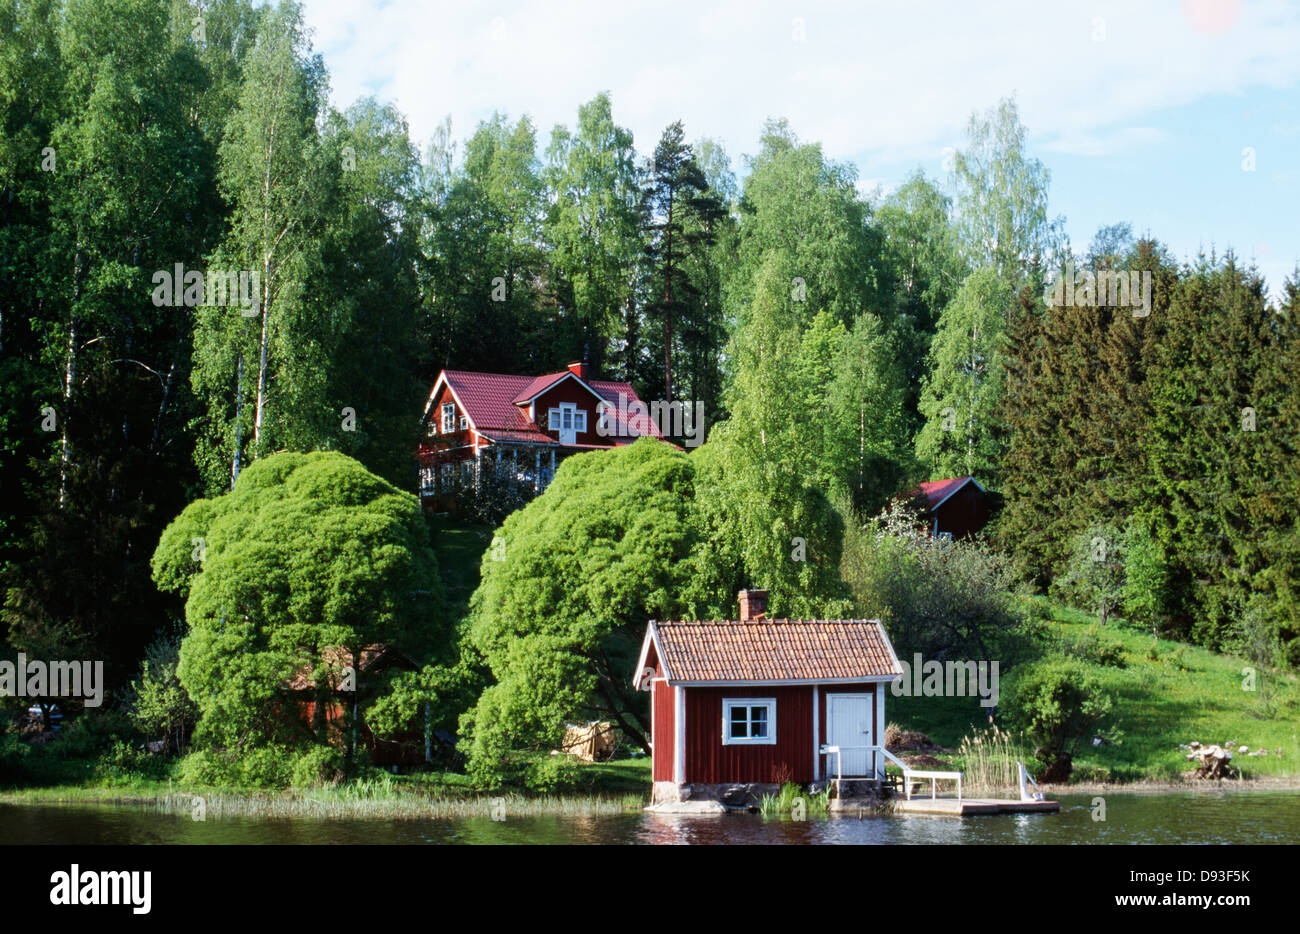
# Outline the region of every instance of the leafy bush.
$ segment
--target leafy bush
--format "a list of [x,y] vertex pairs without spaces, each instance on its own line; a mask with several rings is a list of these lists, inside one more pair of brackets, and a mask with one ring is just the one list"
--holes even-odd
[[344,753],[335,747],[322,745],[301,749],[294,749],[277,746],[258,747],[237,755],[213,749],[197,749],[184,757],[177,768],[176,777],[182,783],[201,786],[227,786],[269,788],[308,787],[331,781],[344,770],[346,763]]
[[1133,521],[1127,531],[1126,546],[1123,556],[1124,574],[1121,589],[1121,604],[1127,620],[1131,623],[1149,628],[1153,633],[1163,627],[1167,614],[1169,574],[1163,550],[1145,522]]
[[1069,776],[1072,759],[1080,743],[1097,734],[1103,727],[1111,714],[1113,702],[1084,662],[1057,656],[1026,666],[1014,672],[1007,690],[1007,704],[1012,725],[1022,731],[1036,747],[1035,756],[1047,766],[1046,780],[1059,781]]
[[191,731],[198,715],[198,709],[176,675],[183,635],[183,627],[178,625],[161,634],[148,648],[141,663],[140,676],[130,685],[128,709],[132,721],[141,732],[151,739],[162,735],[170,748],[179,753],[183,748],[186,735]]
[[528,758],[522,771],[522,780],[527,787],[535,791],[550,792],[571,789],[580,783],[583,777],[581,767],[576,760],[567,755],[537,755]]
[[65,725],[50,748],[64,759],[79,759],[94,760],[114,746],[117,741],[135,742],[140,739],[127,716],[120,710],[112,708],[101,709],[97,711],[87,710]]
[[142,778],[158,780],[166,776],[167,770],[167,763],[162,757],[150,754],[143,749],[121,739],[114,739],[110,748],[96,759],[94,767],[94,778],[103,784],[112,785],[130,784]]
[[1099,627],[1093,627],[1083,636],[1074,640],[1063,639],[1063,648],[1073,656],[1101,667],[1126,668],[1126,658],[1122,642],[1117,638],[1104,633]]
[[289,782],[295,787],[310,787],[333,781],[345,771],[346,758],[341,750],[331,746],[318,746],[296,754],[293,758],[290,769]]
[[918,652],[930,657],[961,653],[974,658],[1007,660],[1018,652],[1024,617],[1020,602],[1011,595],[1012,571],[1001,555],[979,540],[938,541],[918,526],[906,507],[892,507],[863,525],[852,523],[846,532],[842,570],[855,598],[857,613],[868,618],[879,618],[885,623],[900,654]]
[[1097,523],[1080,532],[1073,541],[1065,571],[1053,581],[1050,589],[1053,596],[1077,608],[1095,612],[1103,626],[1120,603],[1124,588],[1124,562],[1126,551],[1126,536],[1114,525],[1107,523]]

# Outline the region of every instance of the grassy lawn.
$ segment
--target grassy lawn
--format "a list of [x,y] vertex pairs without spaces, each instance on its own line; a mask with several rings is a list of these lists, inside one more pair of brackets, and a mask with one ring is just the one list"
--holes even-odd
[[[1093,617],[1043,600],[1040,605],[1048,612],[1047,631],[1057,648],[1084,660],[1115,701],[1116,722],[1123,735],[1117,744],[1086,748],[1075,758],[1075,781],[1175,781],[1191,766],[1178,746],[1195,740],[1205,744],[1232,744],[1233,762],[1247,778],[1300,775],[1300,678],[1286,673],[1260,671],[1255,692],[1243,690],[1243,670],[1249,663],[1242,659],[1167,640],[1112,622],[1099,634],[1102,641],[1118,641],[1124,667],[1097,663],[1078,647],[1099,630]],[[906,729],[919,730],[941,745],[956,750],[963,736],[987,725],[986,712],[975,698],[887,697],[887,719]],[[1238,754],[1239,745],[1268,750],[1268,756],[1251,757]]]

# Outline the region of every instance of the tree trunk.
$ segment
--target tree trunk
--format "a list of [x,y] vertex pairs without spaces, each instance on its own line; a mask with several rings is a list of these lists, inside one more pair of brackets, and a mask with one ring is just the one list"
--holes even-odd
[[243,383],[243,353],[239,354],[237,368],[236,406],[235,417],[235,436],[232,460],[232,471],[231,482],[232,490],[239,474],[242,443],[242,405]]

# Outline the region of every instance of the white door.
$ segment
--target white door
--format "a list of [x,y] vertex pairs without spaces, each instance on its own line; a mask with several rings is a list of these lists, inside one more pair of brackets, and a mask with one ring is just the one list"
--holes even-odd
[[565,404],[560,407],[561,420],[559,430],[559,439],[562,444],[571,445],[576,442],[576,413],[573,405]]
[[[870,752],[864,747],[874,744],[871,717],[870,694],[827,694],[827,745],[841,747],[843,776],[863,777],[872,774]],[[836,777],[835,756],[827,756],[826,765],[827,777]]]

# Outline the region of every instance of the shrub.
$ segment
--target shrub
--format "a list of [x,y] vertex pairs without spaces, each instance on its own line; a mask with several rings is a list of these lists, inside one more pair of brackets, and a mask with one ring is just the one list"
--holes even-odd
[[140,731],[151,739],[161,736],[169,747],[179,752],[183,749],[185,738],[192,729],[198,714],[198,709],[176,675],[184,628],[178,624],[169,631],[163,632],[146,650],[138,678],[130,685],[128,708],[131,720]]
[[1079,609],[1089,610],[1097,614],[1100,624],[1104,626],[1112,613],[1119,606],[1124,584],[1124,561],[1126,550],[1125,535],[1116,527],[1106,522],[1093,525],[1079,533],[1074,539],[1065,571],[1052,582],[1051,592],[1055,597]]
[[344,772],[346,763],[343,751],[331,746],[319,746],[300,753],[293,757],[290,773],[290,783],[295,787],[310,787],[332,781]]
[[97,758],[94,767],[94,778],[107,785],[130,784],[142,778],[155,779],[163,778],[167,770],[165,761],[121,739],[114,739],[110,747]]
[[1014,673],[1006,695],[1012,724],[1023,731],[1036,748],[1035,755],[1046,767],[1045,779],[1059,782],[1069,775],[1072,759],[1080,743],[1098,734],[1111,714],[1113,702],[1084,663],[1071,658],[1050,657],[1042,661],[1022,668]]
[[1146,523],[1135,520],[1128,528],[1123,559],[1123,580],[1121,588],[1121,604],[1128,622],[1151,628],[1154,633],[1163,626],[1167,613],[1169,572],[1160,543],[1155,539]]
[[979,540],[937,541],[913,523],[905,507],[890,509],[863,525],[851,521],[845,535],[842,572],[852,591],[859,615],[884,621],[900,654],[919,652],[926,656],[960,653],[976,658],[1005,657],[1017,647],[1023,621],[1023,605],[1011,593],[1012,571],[1001,555]]
[[1093,627],[1082,637],[1068,644],[1070,654],[1101,667],[1126,668],[1126,660],[1122,642],[1117,638],[1106,634],[1098,627]]
[[522,780],[527,787],[535,791],[552,792],[573,788],[582,780],[581,766],[569,755],[543,755],[529,756],[522,770]]

